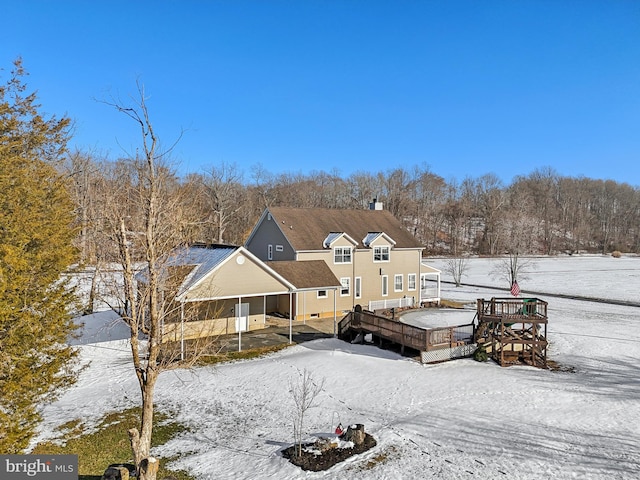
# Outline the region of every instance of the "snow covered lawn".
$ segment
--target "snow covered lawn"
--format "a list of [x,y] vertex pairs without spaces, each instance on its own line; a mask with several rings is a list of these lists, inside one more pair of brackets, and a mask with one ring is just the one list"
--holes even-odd
[[[298,345],[262,358],[210,367],[164,372],[157,387],[157,409],[173,413],[177,421],[187,423],[193,430],[165,445],[155,453],[161,456],[182,455],[172,468],[184,468],[200,479],[249,479],[262,478],[295,479],[332,478],[377,479],[438,478],[524,479],[605,478],[627,479],[640,478],[640,308],[542,297],[549,302],[550,358],[574,372],[540,370],[521,366],[502,368],[494,364],[462,360],[426,366],[372,346],[351,345],[333,338]],[[82,374],[79,383],[56,403],[46,408],[41,438],[51,437],[54,427],[74,418],[97,420],[101,413],[138,404],[138,393],[125,340],[82,345],[82,358],[92,363]],[[318,380],[325,378],[320,407],[310,411],[306,423],[310,434],[330,434],[339,420],[343,425],[362,422],[379,444],[361,456],[353,457],[325,472],[303,472],[277,453],[292,442],[290,380],[298,378],[305,368]],[[635,300],[640,292],[640,258],[606,261],[599,258],[570,260],[548,273],[543,283],[547,291],[556,288],[587,296],[592,289]],[[497,295],[493,289],[443,287],[443,297],[471,301]]]

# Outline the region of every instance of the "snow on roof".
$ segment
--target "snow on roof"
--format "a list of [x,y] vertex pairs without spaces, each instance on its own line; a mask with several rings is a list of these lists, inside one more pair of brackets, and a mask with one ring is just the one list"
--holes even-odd
[[358,242],[344,232],[331,232],[325,239],[323,242],[323,248],[330,248],[334,241],[340,238],[345,238],[354,245],[358,245]]
[[343,233],[341,232],[332,232],[327,236],[323,242],[323,246],[326,248],[330,247],[333,242],[340,237]]
[[177,250],[168,260],[167,266],[172,267],[191,265],[196,266],[185,278],[178,293],[180,295],[188,290],[205,276],[219,265],[240,247],[223,245],[196,245]]
[[[167,256],[163,266],[163,273],[167,278],[175,275],[175,270],[179,267],[193,266],[188,272],[183,272],[184,277],[181,282],[177,297],[188,290],[205,276],[219,265],[240,247],[236,246],[222,245],[194,245],[175,249]],[[136,279],[141,282],[146,283],[147,279],[148,269],[146,268],[136,275]]]
[[376,240],[381,237],[385,238],[387,241],[393,245],[397,244],[396,243],[390,236],[383,232],[369,232],[363,240],[363,245],[366,247],[370,247],[371,244]]

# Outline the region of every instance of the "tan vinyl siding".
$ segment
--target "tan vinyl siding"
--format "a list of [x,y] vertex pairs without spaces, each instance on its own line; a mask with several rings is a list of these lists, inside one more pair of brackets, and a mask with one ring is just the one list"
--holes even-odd
[[[333,317],[334,313],[334,293],[337,294],[337,315],[339,320],[342,317],[341,310],[351,310],[351,301],[345,302],[340,301],[339,291],[331,290],[327,290],[327,297],[318,299],[316,291],[299,292],[297,295],[296,312],[296,320],[307,320],[313,318]],[[346,307],[341,307],[340,304],[349,305]]]
[[[408,273],[414,273],[419,269],[420,265],[421,254],[420,250],[403,250],[391,249],[390,258],[389,262],[373,263],[373,253],[371,250],[359,251],[356,261],[356,276],[362,276],[362,302],[365,303],[372,300],[380,300],[384,298],[395,298],[405,296],[417,298],[417,290],[408,291]],[[394,286],[394,277],[400,273],[403,277],[403,290],[399,292],[395,291]],[[388,295],[385,297],[382,296],[382,275],[388,276]]]
[[[351,277],[351,296],[342,298],[338,292],[337,311],[350,310],[355,304],[367,305],[369,301],[401,297],[405,296],[418,298],[418,290],[408,290],[408,273],[415,273],[420,269],[421,249],[402,249],[390,248],[390,262],[373,262],[373,249],[357,249],[352,254],[352,264],[333,264],[333,251],[329,249],[322,251],[302,252],[297,256],[301,260],[324,260],[337,278]],[[382,297],[382,289],[380,268],[389,279],[388,292],[387,297]],[[399,292],[394,291],[394,278],[396,274],[403,274],[403,290]],[[355,277],[361,277],[361,299],[355,299],[354,295]],[[330,294],[331,302],[333,302],[332,292]]]
[[[237,298],[211,302],[199,302],[195,304],[187,304],[184,326],[177,318],[175,323],[164,323],[163,328],[163,341],[180,341],[183,335],[185,340],[202,337],[232,334],[237,333],[236,326],[235,307],[238,302]],[[242,299],[242,303],[249,303],[248,329],[253,330],[265,328],[264,302],[263,297],[255,297]]]
[[237,264],[235,255],[225,264],[205,278],[188,293],[187,300],[198,299],[206,299],[216,297],[233,297],[255,295],[261,295],[265,293],[287,292],[287,287],[246,256],[243,264]]

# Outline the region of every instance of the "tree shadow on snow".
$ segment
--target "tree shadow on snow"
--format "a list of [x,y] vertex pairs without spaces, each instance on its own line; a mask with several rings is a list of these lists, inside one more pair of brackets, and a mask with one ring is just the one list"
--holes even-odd
[[[540,380],[547,384],[557,379],[560,384],[559,388],[566,388],[566,385],[588,394],[597,395],[603,395],[612,400],[619,400],[636,401],[640,396],[640,375],[638,371],[638,359],[624,356],[616,357],[609,356],[598,358],[592,358],[588,365],[581,359],[575,362],[575,372],[555,372],[551,375],[545,377]],[[570,359],[565,359],[564,364],[573,363]]]
[[[433,432],[429,436],[407,433],[406,437],[429,454],[453,459],[448,463],[460,463],[467,470],[493,478],[491,473],[518,474],[524,478],[545,478],[544,472],[553,472],[560,477],[577,473],[592,478],[629,478],[630,472],[640,472],[640,450],[636,439],[620,436],[559,427],[546,428],[536,421],[536,417],[544,417],[544,411],[524,412],[517,419],[512,412],[504,416],[498,402],[493,410],[479,411],[470,415],[444,408],[440,411],[431,411],[398,420],[397,424],[406,423],[408,431],[415,426],[422,425],[417,432]],[[527,474],[526,468],[532,468]]]

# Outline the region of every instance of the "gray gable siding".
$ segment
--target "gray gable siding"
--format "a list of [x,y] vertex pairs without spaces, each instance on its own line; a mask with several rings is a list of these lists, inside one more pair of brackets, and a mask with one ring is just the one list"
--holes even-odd
[[[274,218],[266,212],[259,221],[251,236],[245,245],[246,248],[262,261],[296,260],[296,256],[295,251]],[[269,244],[273,247],[273,258],[269,260],[268,255]],[[279,251],[280,247],[282,247],[282,251]]]

